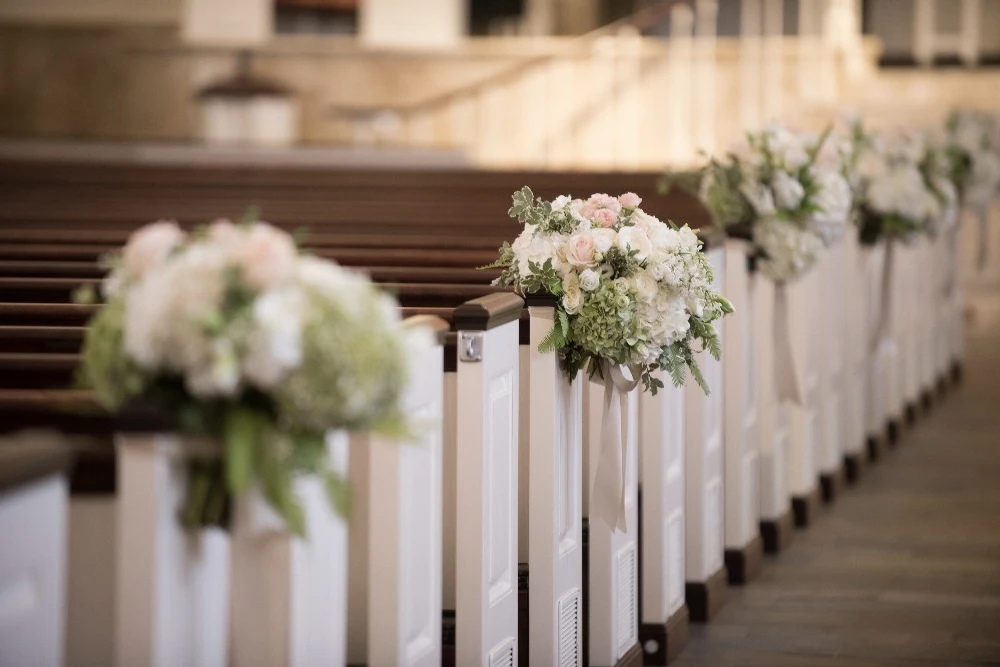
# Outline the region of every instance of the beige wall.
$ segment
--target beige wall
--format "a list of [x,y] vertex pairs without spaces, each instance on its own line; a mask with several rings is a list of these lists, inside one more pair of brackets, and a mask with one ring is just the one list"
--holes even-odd
[[180,21],[181,0],[1,0],[0,5],[0,22],[18,22],[67,25],[111,24],[116,25],[176,24]]

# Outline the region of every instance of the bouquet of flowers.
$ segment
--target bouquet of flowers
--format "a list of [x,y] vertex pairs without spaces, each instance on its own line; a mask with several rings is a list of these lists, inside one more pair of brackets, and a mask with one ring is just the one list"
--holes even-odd
[[957,217],[957,191],[950,178],[950,164],[944,151],[932,145],[926,134],[915,132],[867,133],[858,123],[852,127],[852,150],[849,172],[855,196],[861,242],[872,244],[885,237],[909,240],[919,233],[934,234],[954,224]]
[[719,227],[749,230],[760,270],[775,281],[784,282],[795,279],[813,266],[822,250],[836,242],[843,234],[850,218],[852,198],[850,186],[843,174],[843,163],[833,146],[829,132],[819,137],[795,133],[779,125],[771,125],[762,132],[748,135],[747,144],[731,152],[722,160],[712,159],[701,174],[698,193]]
[[503,244],[499,259],[489,266],[504,269],[494,285],[513,286],[521,294],[546,294],[558,298],[556,324],[542,343],[542,350],[557,350],[564,368],[572,377],[589,362],[590,373],[599,373],[602,362],[633,368],[633,377],[653,393],[664,384],[654,373],[662,368],[677,386],[682,385],[686,366],[704,391],[709,391],[695,361],[696,343],[718,358],[721,344],[712,322],[733,311],[730,303],[714,289],[711,266],[700,250],[702,243],[690,228],[667,224],[640,210],[641,199],[632,192],[616,197],[598,193],[585,200],[561,196],[551,202],[537,200],[527,186],[515,194],[509,213],[525,226],[513,244]]
[[345,500],[345,482],[333,473],[326,456],[324,433],[329,429],[364,429],[401,434],[407,429],[399,401],[405,382],[408,345],[421,345],[420,334],[404,333],[395,301],[375,288],[366,278],[319,258],[299,254],[291,236],[263,222],[237,225],[219,221],[187,235],[173,222],[156,222],[135,232],[119,255],[112,257],[103,287],[106,303],[90,323],[83,349],[82,378],[105,408],[115,412],[138,400],[158,404],[176,415],[180,429],[220,441],[220,457],[192,463],[187,501],[181,517],[186,526],[226,525],[230,498],[256,485],[293,532],[302,534],[305,520],[293,490],[293,479],[300,474],[321,474],[337,507]]
[[971,111],[954,111],[945,125],[944,148],[950,163],[951,178],[958,189],[960,201],[965,205],[980,209],[987,207],[1000,192],[1000,124],[995,117],[987,113]]

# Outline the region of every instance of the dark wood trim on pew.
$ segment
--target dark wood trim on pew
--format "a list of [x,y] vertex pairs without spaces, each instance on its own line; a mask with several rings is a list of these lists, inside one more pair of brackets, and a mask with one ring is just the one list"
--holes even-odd
[[685,589],[685,596],[691,622],[698,623],[705,623],[712,619],[724,604],[728,577],[725,564],[703,582],[686,582]]
[[757,535],[743,547],[738,549],[726,549],[724,556],[725,566],[728,573],[728,584],[733,585],[745,585],[757,577],[762,569],[764,546],[762,535]]
[[847,483],[852,485],[858,483],[862,477],[867,463],[867,458],[863,450],[861,453],[846,453],[844,457],[844,464],[845,478]]
[[765,553],[770,554],[776,554],[788,548],[794,538],[794,519],[793,512],[790,508],[778,518],[771,520],[762,520],[759,525]]
[[459,331],[486,331],[519,319],[524,306],[524,299],[515,294],[498,292],[473,299],[455,308],[452,322],[455,329]]
[[677,611],[668,618],[665,624],[642,624],[639,629],[639,640],[644,652],[644,664],[653,667],[664,667],[675,660],[680,654],[688,642],[690,634],[690,620],[688,606],[684,603]]
[[35,444],[26,440],[0,443],[0,494],[15,491],[51,475],[64,473],[68,471],[72,462],[72,454],[69,448]]
[[821,507],[821,495],[820,486],[818,483],[810,492],[804,495],[797,495],[792,497],[792,507],[796,528],[806,528],[813,523]]
[[828,473],[821,473],[820,480],[821,493],[823,502],[829,504],[835,502],[837,498],[843,491],[845,484],[845,479],[846,475],[843,463],[834,470]]

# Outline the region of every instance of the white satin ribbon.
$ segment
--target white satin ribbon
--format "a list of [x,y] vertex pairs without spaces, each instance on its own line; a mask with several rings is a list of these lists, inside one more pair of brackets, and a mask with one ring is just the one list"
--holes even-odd
[[787,286],[781,282],[775,282],[774,320],[774,335],[775,345],[774,356],[775,388],[779,402],[790,401],[802,405],[802,397],[798,379],[797,367],[791,340],[789,315],[787,299]]
[[870,349],[874,354],[885,344],[889,343],[889,335],[892,329],[893,305],[893,296],[892,292],[893,274],[894,241],[888,238],[886,241],[882,274],[881,297],[879,316],[873,336],[870,342]]
[[591,515],[602,519],[612,530],[627,531],[627,523],[625,503],[625,478],[628,455],[628,441],[627,394],[637,387],[641,372],[637,365],[629,368],[633,379],[629,380],[624,376],[621,366],[602,361],[600,367],[600,377],[594,375],[591,381],[604,386],[604,394],[600,449],[591,499]]

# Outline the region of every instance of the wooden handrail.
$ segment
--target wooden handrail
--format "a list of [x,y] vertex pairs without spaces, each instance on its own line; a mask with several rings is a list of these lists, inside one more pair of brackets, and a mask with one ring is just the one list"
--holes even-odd
[[[554,61],[559,55],[547,54],[516,64],[482,80],[470,83],[460,88],[442,93],[417,102],[370,105],[334,105],[332,111],[334,116],[353,118],[361,118],[388,111],[403,117],[441,107],[456,99],[473,94],[487,87],[508,82],[517,78],[534,67]],[[630,28],[641,34],[660,24],[664,16],[669,14],[675,6],[684,5],[694,7],[694,0],[663,0],[655,4],[650,5],[629,16],[620,19],[570,40],[571,45],[591,44],[596,40]]]

